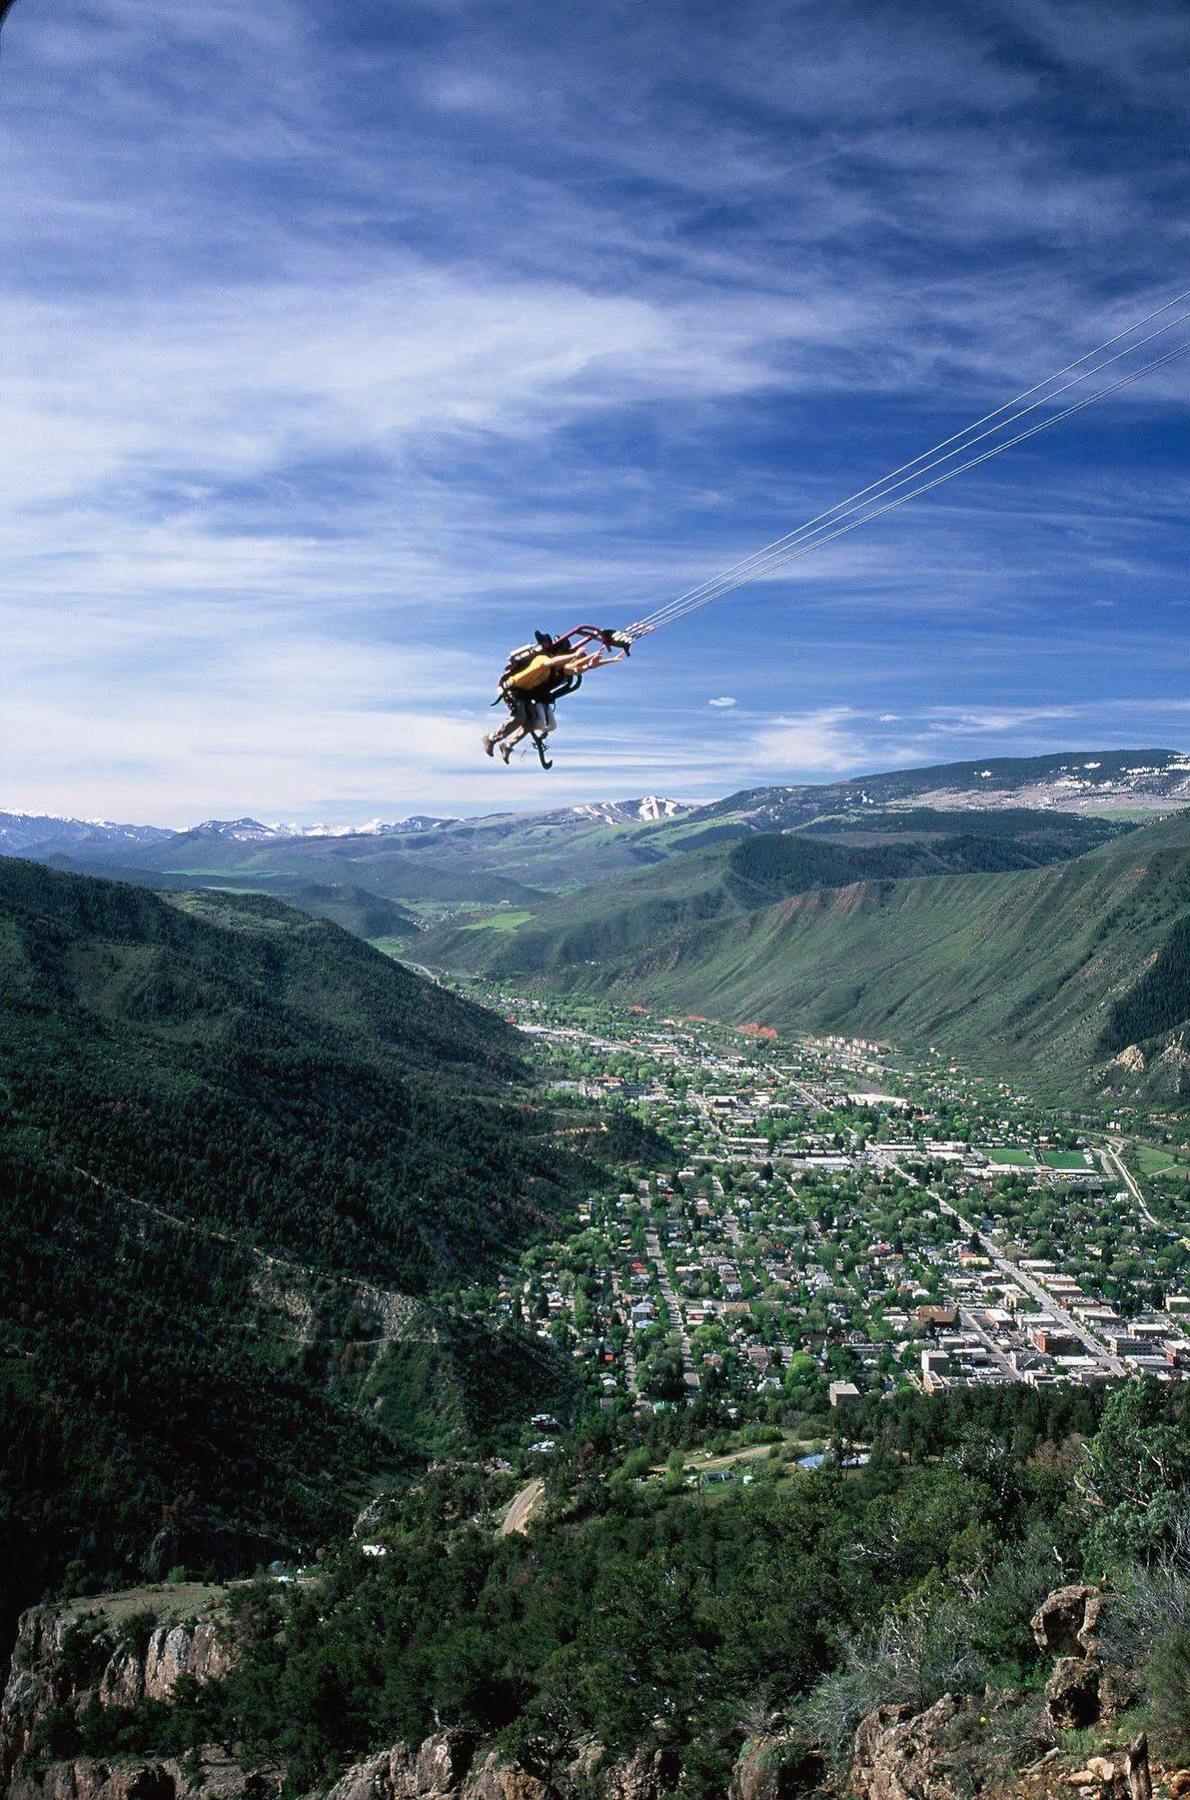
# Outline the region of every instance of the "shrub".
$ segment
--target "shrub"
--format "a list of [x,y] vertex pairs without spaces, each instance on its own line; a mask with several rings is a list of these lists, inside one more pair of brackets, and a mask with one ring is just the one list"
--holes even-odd
[[933,1608],[919,1607],[885,1618],[873,1632],[846,1641],[838,1668],[818,1683],[798,1710],[798,1721],[832,1764],[841,1765],[849,1754],[857,1727],[867,1714],[881,1704],[910,1704],[920,1712],[948,1692],[965,1692],[985,1685],[988,1673],[987,1661],[972,1641],[971,1608],[948,1602]]
[[1150,1724],[1155,1744],[1165,1753],[1183,1756],[1190,1748],[1190,1630],[1183,1625],[1170,1632],[1158,1643],[1147,1667]]

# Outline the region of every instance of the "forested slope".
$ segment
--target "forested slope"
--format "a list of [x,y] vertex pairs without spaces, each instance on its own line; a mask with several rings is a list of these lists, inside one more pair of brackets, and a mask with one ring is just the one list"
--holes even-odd
[[501,974],[532,974],[596,960],[615,963],[624,956],[653,949],[677,928],[749,914],[781,898],[818,889],[838,889],[860,881],[901,879],[916,875],[1030,869],[1060,861],[1114,834],[1114,828],[1072,819],[1065,831],[1043,816],[1021,811],[1007,828],[997,818],[986,832],[977,820],[956,831],[948,814],[939,821],[920,813],[906,829],[891,818],[864,833],[862,842],[847,842],[811,833],[763,833],[674,856],[645,871],[559,899],[541,901],[510,931],[506,917],[441,925],[419,939],[418,956],[428,962]]
[[[777,902],[669,922],[657,911],[629,937],[618,924],[611,934],[611,889],[600,890],[603,918],[599,931],[577,909],[573,924],[542,934],[541,917],[501,944],[496,933],[466,935],[434,933],[443,955],[501,975],[538,973],[555,986],[609,992],[737,1021],[756,1020],[784,1029],[841,1030],[883,1036],[908,1045],[933,1044],[1056,1087],[1078,1087],[1128,1045],[1141,1044],[1143,1065],[1112,1073],[1180,1094],[1184,1076],[1180,1052],[1168,1040],[1190,1016],[1182,921],[1190,914],[1190,816],[1182,813],[1057,867],[1007,872],[899,875],[893,866],[841,885],[823,864],[801,890]],[[803,836],[753,838],[731,850],[728,866],[744,851],[756,858],[767,844],[804,845]]]
[[[591,1172],[559,1145],[525,1085],[516,1034],[499,1019],[420,979],[343,931],[260,899],[209,894],[170,897],[0,859],[0,1230],[6,1251],[0,1298],[0,1621],[74,1561],[102,1577],[166,1571],[173,1561],[228,1570],[340,1533],[379,1476],[408,1466],[419,1450],[414,1409],[363,1410],[363,1386],[384,1344],[426,1339],[440,1363],[456,1352],[434,1310],[433,1293],[511,1247]],[[521,1357],[512,1332],[497,1359],[509,1382],[538,1380],[539,1347]],[[459,1340],[459,1355],[487,1357],[486,1347]]]

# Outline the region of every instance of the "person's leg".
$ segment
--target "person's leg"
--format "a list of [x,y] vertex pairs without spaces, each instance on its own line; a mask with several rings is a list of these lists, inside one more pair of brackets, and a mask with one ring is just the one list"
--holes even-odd
[[500,746],[502,756],[507,760],[503,747],[505,741],[512,737],[514,744],[520,741],[528,730],[525,704],[520,696],[508,697],[509,712],[510,716],[494,731],[483,738],[483,746],[487,755],[492,756],[496,747]]
[[497,745],[500,754],[505,763],[508,763],[513,750],[529,735],[529,728],[527,724],[516,725],[513,732]]
[[517,695],[511,706],[512,715],[503,730],[498,747],[503,761],[507,764],[513,751],[533,729],[533,703],[523,696]]

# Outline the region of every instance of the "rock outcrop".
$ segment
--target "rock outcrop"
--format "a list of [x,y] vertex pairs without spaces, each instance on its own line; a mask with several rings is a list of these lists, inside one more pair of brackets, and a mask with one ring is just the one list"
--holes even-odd
[[[203,1683],[223,1677],[231,1666],[231,1650],[218,1608],[219,1590],[191,1588],[166,1589],[157,1594],[146,1590],[143,1606],[132,1613],[101,1600],[30,1609],[21,1619],[0,1710],[0,1782],[8,1779],[18,1760],[31,1749],[39,1725],[51,1711],[65,1708],[79,1715],[92,1702],[104,1707],[134,1707],[146,1701],[167,1701],[185,1674]],[[87,1781],[97,1779],[92,1768]],[[124,1779],[116,1771],[109,1779]]]
[[474,1752],[474,1740],[449,1733],[426,1739],[417,1751],[399,1746],[352,1766],[329,1791],[326,1800],[421,1800],[425,1796],[457,1794],[471,1768]]
[[1046,1685],[1045,1694],[1047,1714],[1054,1727],[1060,1730],[1085,1728],[1097,1722],[1101,1713],[1100,1691],[1100,1666],[1095,1659],[1064,1656],[1058,1659]]
[[818,1787],[822,1771],[821,1759],[801,1740],[786,1736],[768,1736],[755,1737],[746,1744],[733,1769],[727,1800],[785,1800]]
[[681,1772],[676,1758],[666,1751],[642,1751],[627,1760],[604,1765],[603,1753],[597,1745],[588,1745],[574,1763],[557,1771],[548,1781],[493,1752],[480,1756],[473,1739],[458,1733],[445,1733],[427,1739],[415,1750],[399,1746],[351,1767],[326,1795],[326,1800],[446,1800],[555,1800],[556,1796],[598,1791],[605,1800],[662,1800],[674,1790]]
[[1103,1596],[1097,1587],[1080,1584],[1066,1586],[1051,1592],[1029,1622],[1039,1649],[1059,1658],[1089,1657],[1097,1653],[1104,1605]]
[[653,1752],[640,1751],[627,1761],[612,1766],[606,1778],[605,1791],[608,1800],[660,1800],[674,1789],[680,1776],[680,1764],[672,1752],[660,1750]]
[[863,1720],[857,1731],[848,1788],[862,1800],[956,1800],[967,1789],[956,1762],[950,1729],[960,1708],[949,1693],[921,1713],[906,1705],[887,1705],[878,1708]]
[[272,1766],[246,1772],[225,1752],[210,1746],[184,1768],[176,1760],[108,1759],[83,1758],[57,1763],[14,1777],[6,1791],[7,1800],[276,1800],[284,1778],[281,1769]]

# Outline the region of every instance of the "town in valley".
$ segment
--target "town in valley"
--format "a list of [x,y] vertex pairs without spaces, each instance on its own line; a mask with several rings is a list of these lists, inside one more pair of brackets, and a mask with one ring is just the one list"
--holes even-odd
[[[663,1411],[702,1401],[721,1409],[728,1422],[780,1417],[790,1405],[812,1413],[912,1388],[931,1396],[955,1388],[1100,1382],[1140,1375],[1176,1382],[1190,1374],[1190,1158],[1171,1138],[1174,1120],[1133,1111],[1080,1113],[1041,1104],[1005,1083],[978,1077],[934,1052],[913,1061],[887,1044],[833,1035],[781,1040],[771,1030],[655,1016],[640,1008],[495,991],[483,995],[523,1030],[551,1096],[603,1121],[629,1113],[673,1152],[588,1196],[554,1239],[537,1243],[469,1302],[493,1318],[525,1322],[574,1356],[593,1412]],[[531,1450],[548,1454],[556,1421],[536,1419]]]

